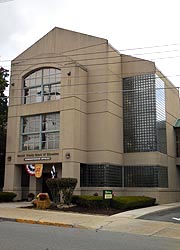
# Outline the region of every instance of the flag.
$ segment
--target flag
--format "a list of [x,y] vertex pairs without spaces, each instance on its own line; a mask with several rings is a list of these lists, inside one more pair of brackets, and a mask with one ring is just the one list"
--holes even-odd
[[32,176],[36,175],[35,174],[35,165],[33,164],[27,164],[25,167],[28,174]]
[[51,171],[52,179],[55,178],[56,174],[55,167],[53,164]]

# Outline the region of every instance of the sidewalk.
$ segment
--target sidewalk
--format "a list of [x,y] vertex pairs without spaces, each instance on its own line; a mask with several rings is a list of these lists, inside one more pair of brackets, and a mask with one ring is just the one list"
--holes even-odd
[[39,210],[27,209],[21,207],[26,207],[32,203],[28,202],[13,202],[11,203],[0,203],[0,219],[7,220],[15,221],[25,223],[52,225],[66,227],[78,228],[110,231],[125,233],[129,233],[153,236],[167,237],[171,238],[180,239],[180,224],[176,223],[155,221],[136,219],[139,217],[146,214],[158,211],[180,207],[180,203],[174,203],[145,208],[134,210],[129,211],[117,214],[110,216],[92,215],[73,213]]

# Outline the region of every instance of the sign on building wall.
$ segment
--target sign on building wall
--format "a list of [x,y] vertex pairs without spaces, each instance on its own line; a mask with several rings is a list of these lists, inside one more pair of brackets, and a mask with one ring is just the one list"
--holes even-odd
[[42,175],[43,168],[43,164],[35,164],[35,176],[36,178],[40,178]]

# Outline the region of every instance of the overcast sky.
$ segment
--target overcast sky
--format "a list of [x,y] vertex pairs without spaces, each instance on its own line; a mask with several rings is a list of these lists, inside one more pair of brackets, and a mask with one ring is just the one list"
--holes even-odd
[[[126,54],[136,55],[138,57],[148,59],[154,61],[156,65],[176,86],[180,87],[180,33],[179,29],[180,21],[180,1],[178,0],[119,0],[25,0],[12,0],[7,2],[0,0],[0,64],[9,69],[11,60],[30,46],[53,28],[58,27],[108,39],[109,43],[119,50]],[[143,48],[145,49],[131,50],[135,48]],[[152,47],[151,49],[143,47]]]

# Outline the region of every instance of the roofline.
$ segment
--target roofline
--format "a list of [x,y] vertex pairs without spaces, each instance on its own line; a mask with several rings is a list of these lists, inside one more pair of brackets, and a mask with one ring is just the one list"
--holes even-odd
[[104,42],[108,44],[108,40],[104,38],[98,37],[91,35],[90,35],[83,33],[79,32],[66,29],[58,27],[55,27],[49,31],[44,35],[36,41],[29,47],[22,52],[11,61],[13,63],[15,60],[29,49],[35,45],[37,43],[51,32],[54,30],[59,29],[57,30],[62,30],[75,33],[78,34],[84,35],[87,36],[94,38],[100,39],[105,41]]

